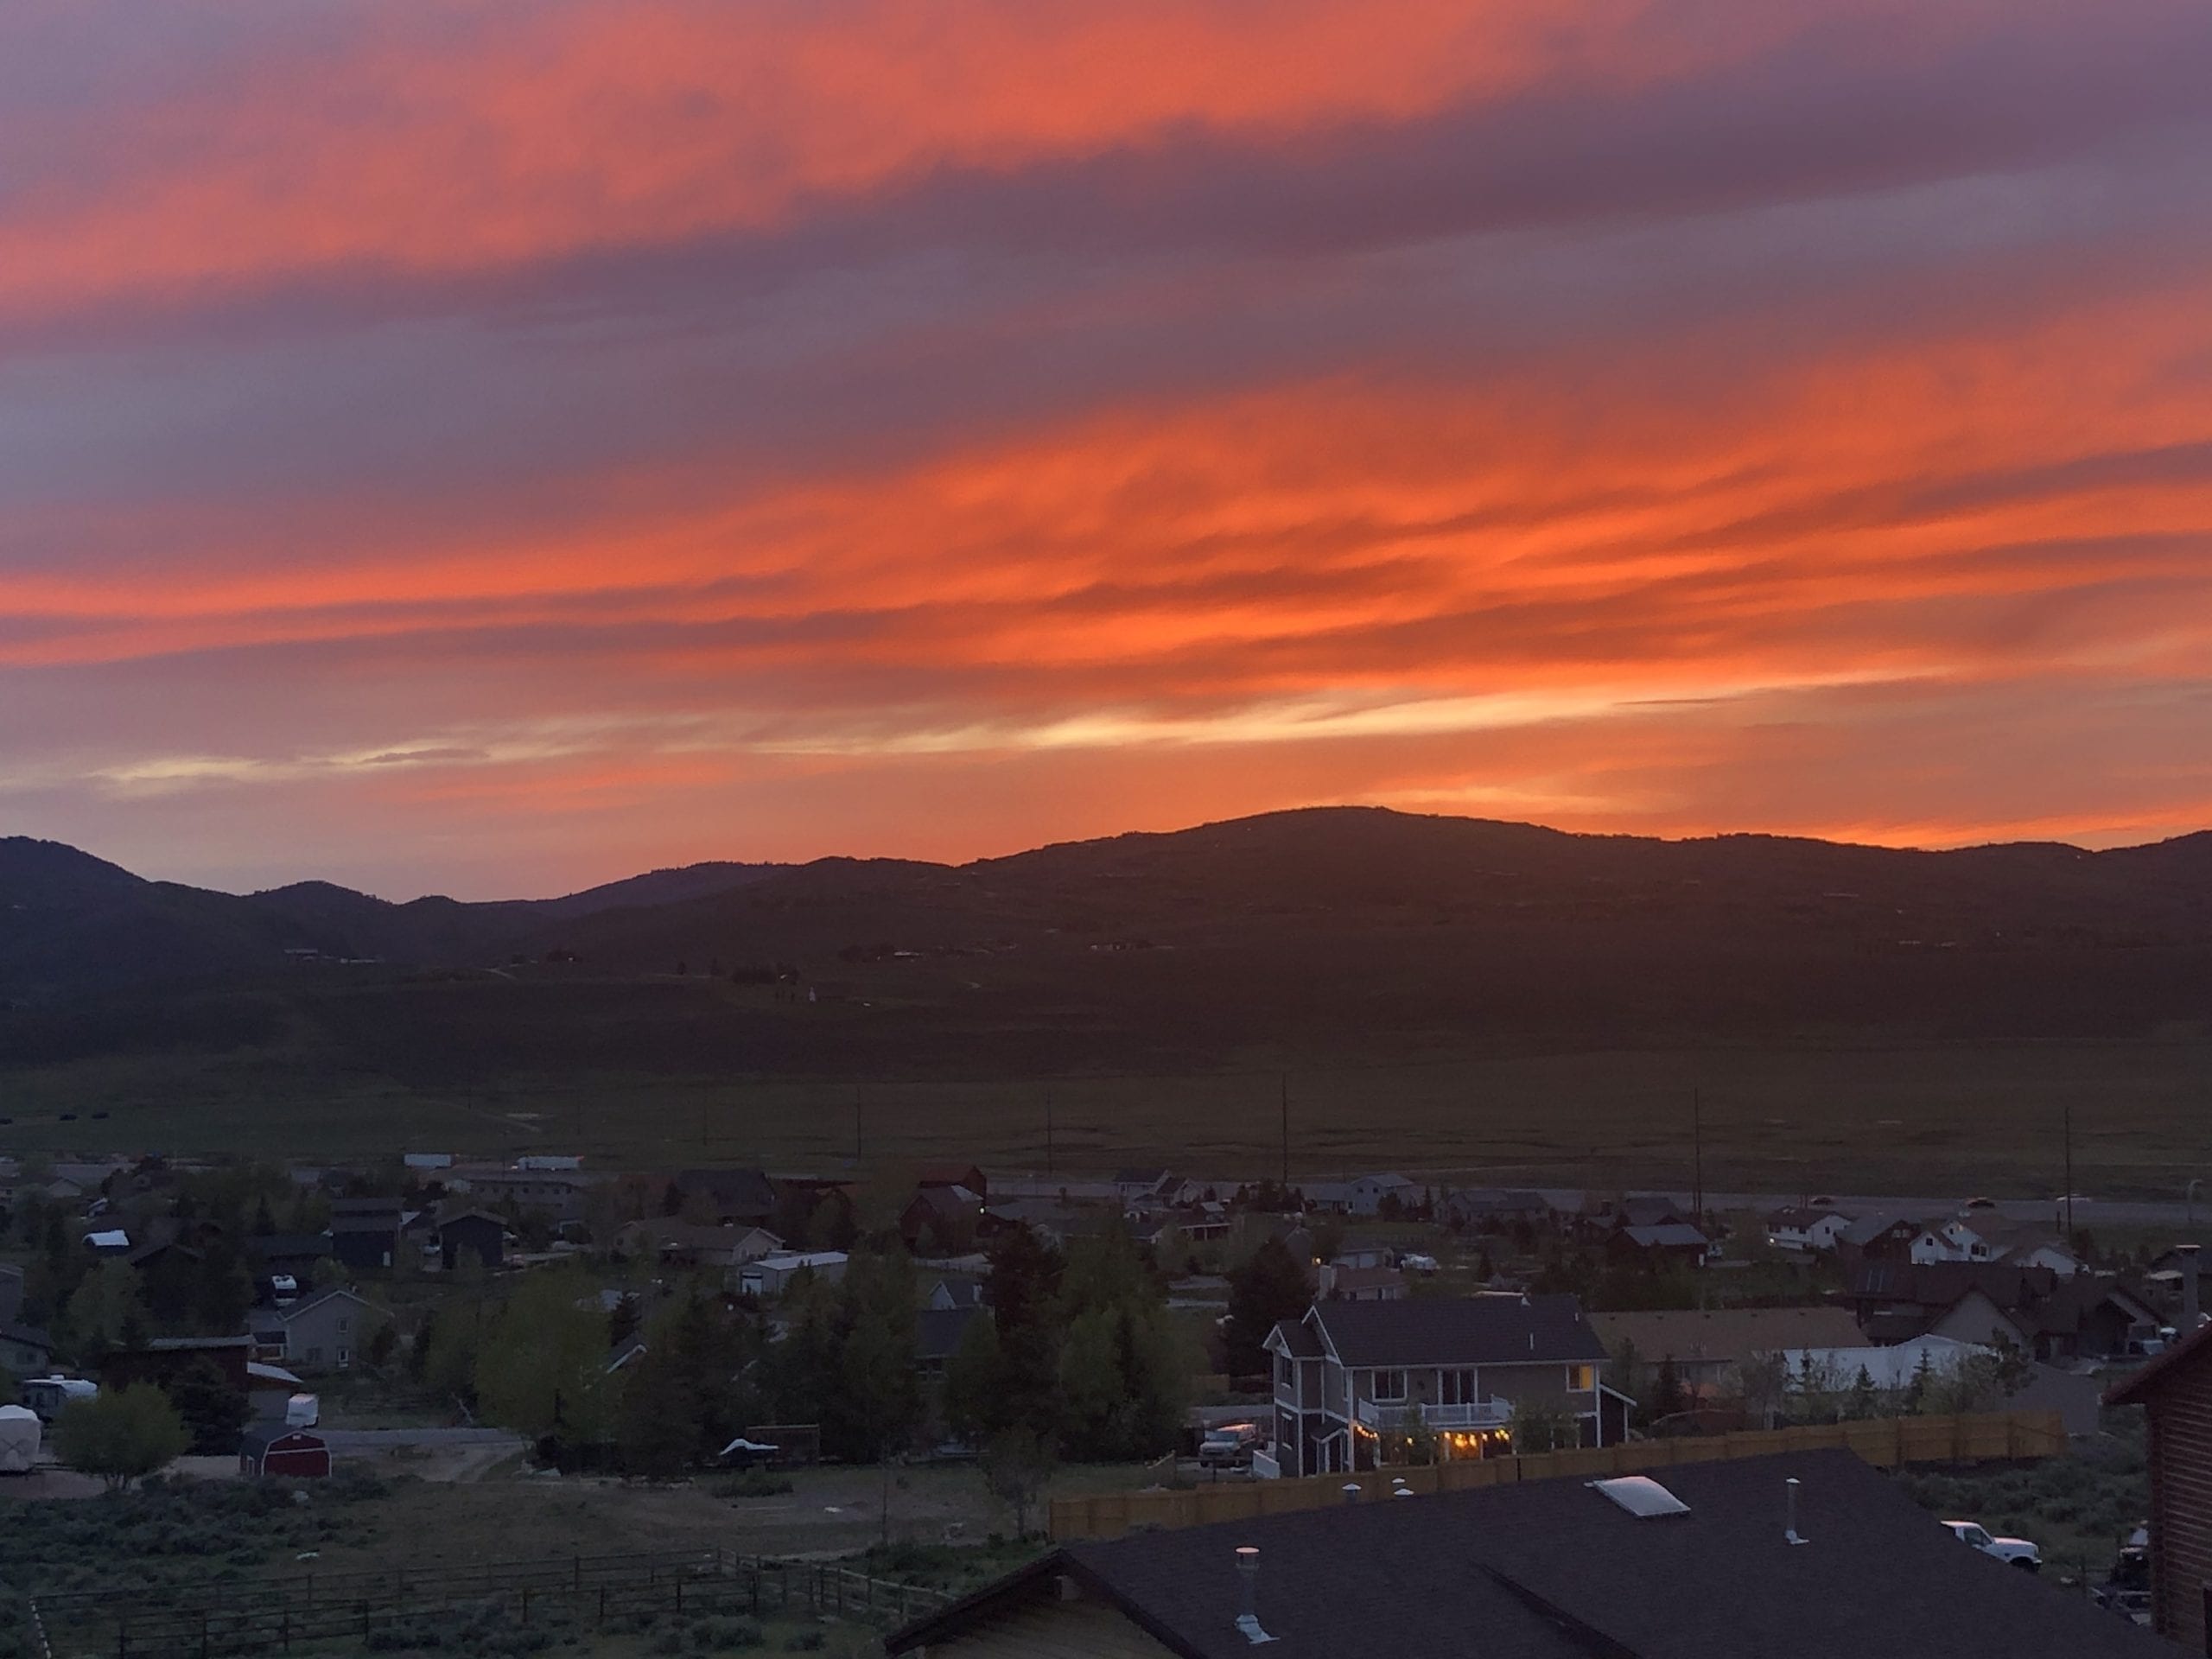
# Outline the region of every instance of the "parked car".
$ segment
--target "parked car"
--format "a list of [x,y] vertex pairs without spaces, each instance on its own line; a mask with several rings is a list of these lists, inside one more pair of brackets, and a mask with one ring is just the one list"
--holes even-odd
[[1961,1207],[1961,1213],[1966,1214],[1979,1211],[1988,1211],[1997,1208],[1996,1201],[1986,1196],[1975,1196],[1966,1200]]
[[1198,1449],[1198,1461],[1202,1467],[1241,1469],[1249,1467],[1252,1453],[1262,1440],[1262,1432],[1255,1423],[1242,1423],[1221,1426],[1207,1430]]
[[2041,1564],[2039,1548],[2034,1542],[2020,1538],[1994,1536],[1976,1522],[1953,1519],[1943,1522],[1961,1541],[1980,1552],[2030,1572],[2039,1572]]

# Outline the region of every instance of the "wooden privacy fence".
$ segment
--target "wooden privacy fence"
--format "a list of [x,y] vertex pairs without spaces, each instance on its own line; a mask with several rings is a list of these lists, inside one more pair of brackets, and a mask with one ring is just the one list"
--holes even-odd
[[1048,1528],[1054,1542],[1112,1538],[1135,1529],[1170,1529],[1313,1509],[1345,1502],[1345,1484],[1357,1482],[1362,1503],[1388,1497],[1395,1477],[1417,1493],[1427,1494],[1557,1477],[1600,1478],[1648,1471],[1682,1464],[1732,1459],[1818,1448],[1845,1447],[1875,1466],[2039,1459],[2063,1452],[2067,1440],[2058,1412],[2028,1411],[1985,1414],[1894,1418],[1732,1433],[1719,1436],[1635,1440],[1608,1447],[1456,1461],[1302,1478],[1210,1484],[1189,1489],[1103,1493],[1052,1499]]
[[785,1561],[711,1548],[664,1553],[567,1557],[384,1571],[302,1573],[156,1592],[111,1589],[54,1594],[34,1599],[31,1613],[51,1639],[52,1659],[222,1659],[226,1656],[281,1653],[334,1643],[414,1646],[423,1617],[490,1607],[502,1618],[525,1626],[536,1620],[598,1624],[638,1615],[760,1615],[791,1610],[898,1624],[936,1609],[950,1599],[939,1592],[877,1579],[830,1564]]

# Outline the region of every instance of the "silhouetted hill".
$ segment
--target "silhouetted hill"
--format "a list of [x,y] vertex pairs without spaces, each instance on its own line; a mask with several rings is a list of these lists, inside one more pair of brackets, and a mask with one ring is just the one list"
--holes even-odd
[[[612,980],[652,984],[719,968],[727,989],[788,965],[823,999],[872,1010],[866,1031],[825,1037],[779,1013],[686,1003],[679,1050],[708,1066],[801,1062],[817,1044],[842,1059],[952,1055],[982,1040],[1103,1064],[1121,1054],[1222,1055],[1249,1045],[1296,1043],[1362,1051],[1457,1042],[1565,1044],[1881,1035],[2109,1038],[2202,1022],[2212,1006],[2212,835],[2104,853],[2040,843],[1922,853],[1759,835],[1665,841],[1359,809],[1319,809],[1052,847],[963,866],[835,858],[792,868],[710,864],[663,871],[555,900],[477,905],[430,898],[399,906],[318,882],[239,898],[154,883],[47,842],[0,842],[0,892],[46,895],[0,915],[0,994],[39,1003],[132,985],[234,983],[278,974],[289,951],[384,961],[391,969],[494,970],[553,1007],[613,1008]],[[441,1017],[361,991],[346,1005],[347,1039],[374,1052],[379,1021]],[[671,1040],[643,1014],[594,1032],[589,1065]],[[442,1040],[455,1053],[495,1041],[478,1009]],[[560,1046],[522,1021],[518,1055]]]

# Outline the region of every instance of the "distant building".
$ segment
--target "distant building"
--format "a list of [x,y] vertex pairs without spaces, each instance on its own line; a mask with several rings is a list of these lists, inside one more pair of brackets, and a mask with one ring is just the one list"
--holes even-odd
[[1830,1306],[1590,1313],[1588,1321],[1612,1357],[1631,1346],[1643,1365],[1654,1370],[1669,1360],[1682,1387],[1700,1404],[1738,1394],[1743,1365],[1755,1357],[1791,1349],[1851,1347],[1864,1344],[1864,1334],[1845,1308]]
[[765,1172],[757,1168],[738,1169],[694,1168],[679,1171],[670,1182],[686,1207],[696,1203],[719,1224],[772,1226],[778,1207],[779,1190]]
[[844,1252],[828,1251],[821,1252],[780,1252],[764,1256],[737,1268],[737,1293],[770,1299],[783,1294],[803,1272],[817,1279],[835,1282],[842,1278],[849,1258]]
[[331,1471],[331,1459],[327,1441],[315,1431],[276,1424],[248,1429],[242,1438],[238,1471],[243,1477],[308,1478],[327,1478]]
[[1601,1383],[1606,1349],[1572,1295],[1482,1295],[1463,1299],[1420,1299],[1377,1302],[1318,1301],[1300,1320],[1279,1322],[1263,1344],[1273,1357],[1276,1470],[1287,1476],[1378,1468],[1384,1455],[1383,1436],[1417,1415],[1451,1457],[1469,1457],[1501,1450],[1516,1401],[1554,1402],[1575,1421],[1583,1444],[1605,1444],[1622,1437],[1627,1401]]

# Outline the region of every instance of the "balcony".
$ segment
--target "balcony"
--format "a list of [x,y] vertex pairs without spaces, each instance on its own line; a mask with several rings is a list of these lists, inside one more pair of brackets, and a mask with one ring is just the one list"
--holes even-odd
[[1357,1421],[1365,1427],[1380,1431],[1394,1430],[1403,1425],[1409,1409],[1417,1409],[1427,1427],[1442,1432],[1503,1429],[1511,1416],[1511,1402],[1498,1398],[1482,1402],[1455,1404],[1365,1401],[1357,1402]]

